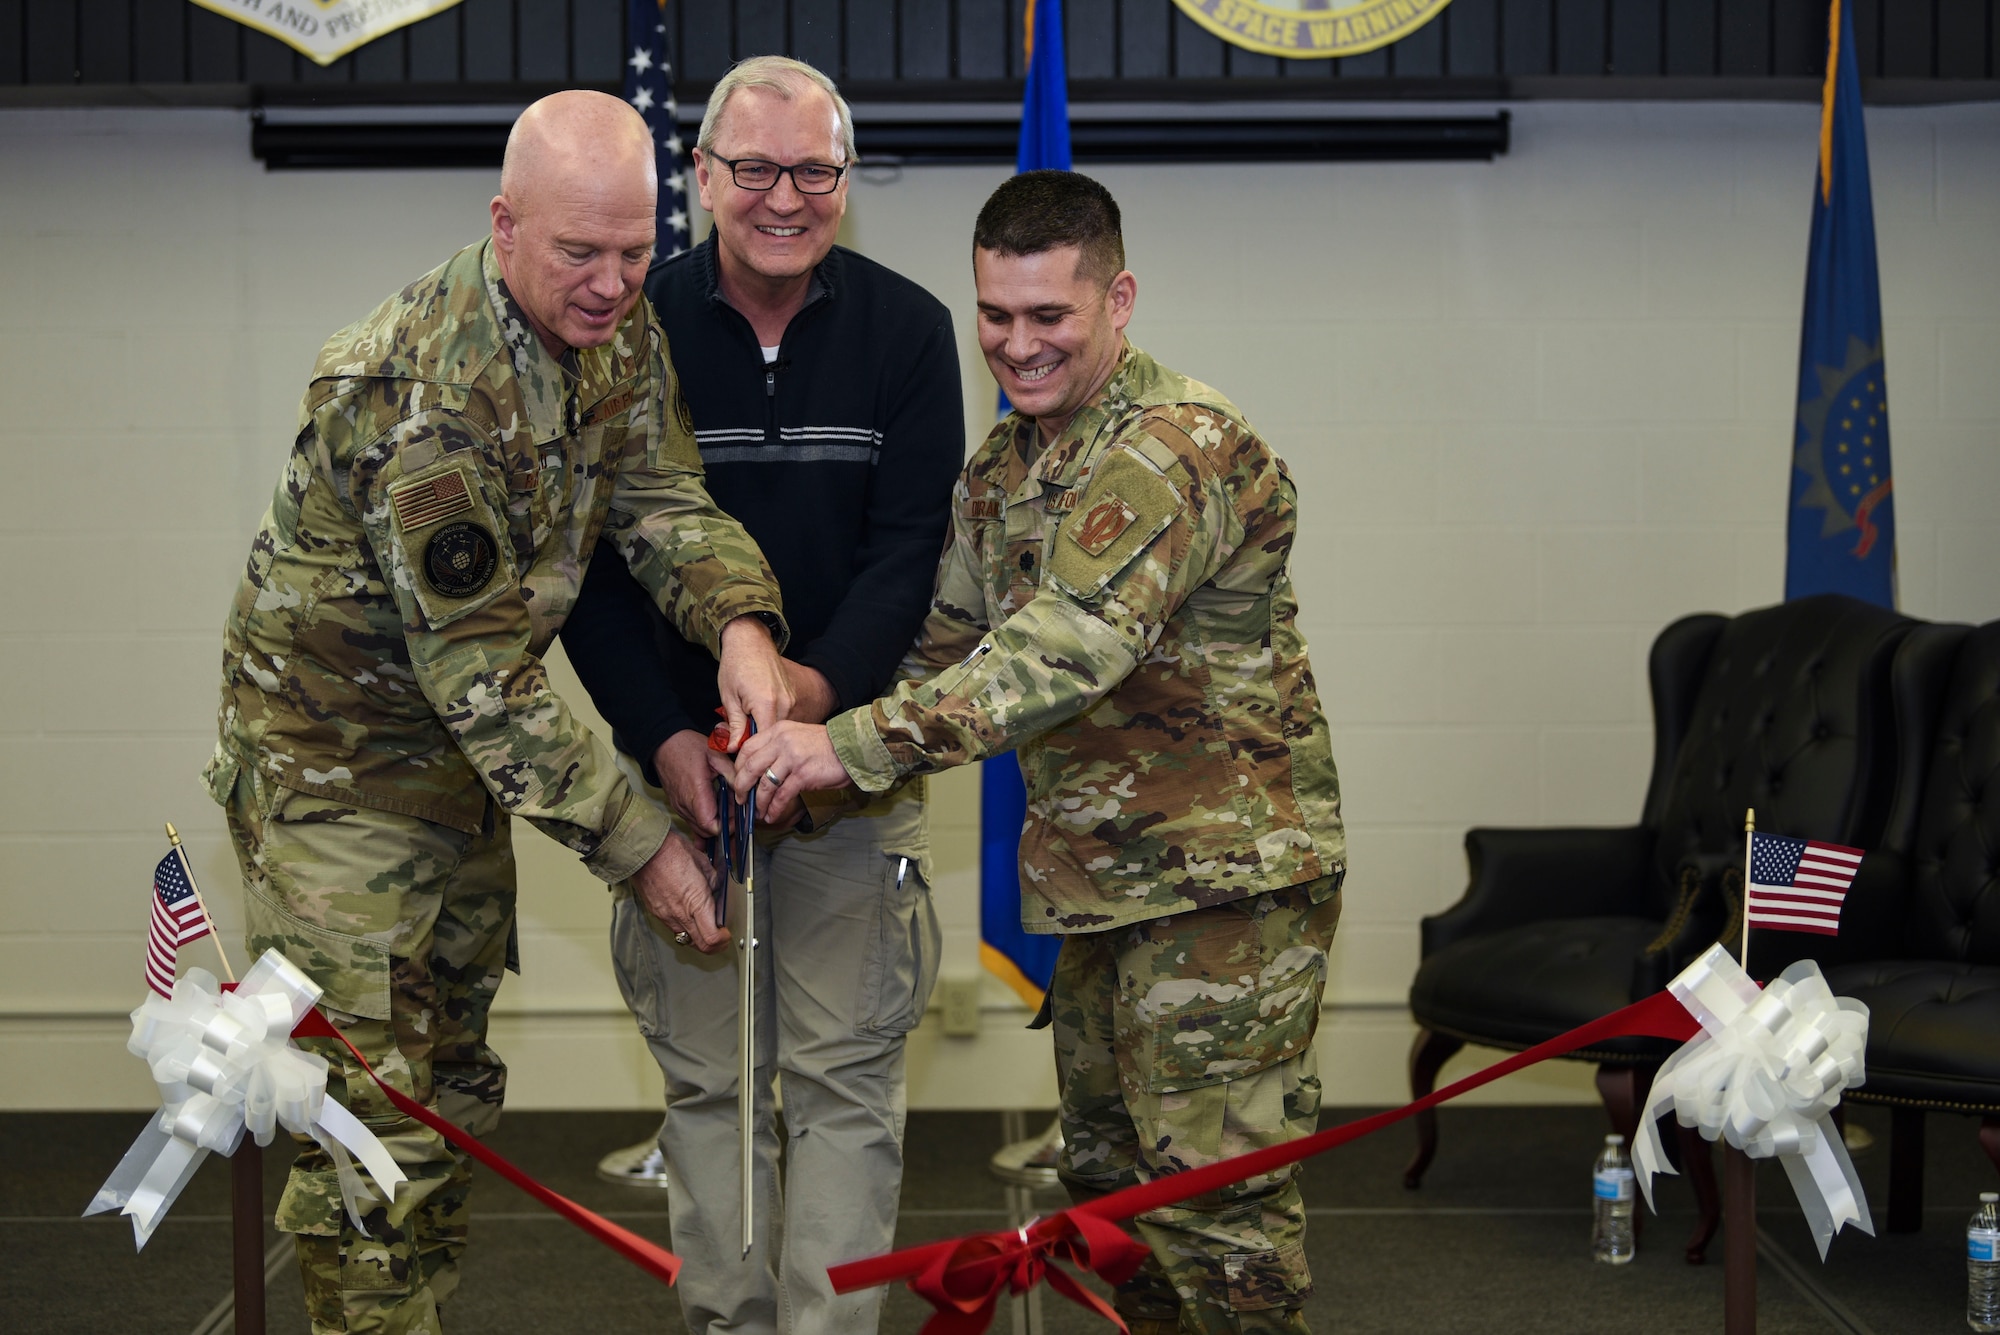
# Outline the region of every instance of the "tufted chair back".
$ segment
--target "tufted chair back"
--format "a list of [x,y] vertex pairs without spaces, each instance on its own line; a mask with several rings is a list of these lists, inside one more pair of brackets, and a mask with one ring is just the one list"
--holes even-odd
[[1909,866],[1909,898],[1905,912],[1906,950],[1916,958],[2000,966],[2000,621],[1973,629],[1963,640],[1942,699]]
[[[1687,867],[1708,883],[1742,862],[1744,809],[1755,808],[1759,830],[1853,844],[1873,836],[1889,806],[1896,776],[1888,679],[1895,649],[1913,622],[1894,612],[1838,595],[1820,595],[1742,614],[1724,626],[1715,644],[1657,818],[1658,833],[1643,912],[1664,918],[1673,913]],[[1718,932],[1729,909],[1721,894],[1703,894],[1699,911]],[[2000,916],[2000,898],[1990,908]]]

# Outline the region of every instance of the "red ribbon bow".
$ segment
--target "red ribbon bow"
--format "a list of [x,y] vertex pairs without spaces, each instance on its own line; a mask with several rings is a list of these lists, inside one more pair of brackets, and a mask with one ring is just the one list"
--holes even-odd
[[1117,1227],[1116,1223],[1289,1165],[1357,1139],[1521,1069],[1609,1037],[1645,1035],[1685,1042],[1700,1030],[1697,1022],[1670,993],[1664,991],[1501,1061],[1409,1104],[1334,1127],[1304,1138],[1141,1183],[1051,1215],[1017,1231],[971,1235],[831,1267],[828,1275],[837,1294],[902,1279],[937,1310],[923,1328],[923,1335],[978,1335],[988,1327],[1002,1292],[1023,1293],[1043,1277],[1061,1293],[1126,1330],[1112,1308],[1048,1261],[1060,1255],[1118,1285],[1133,1274],[1150,1251]]
[[1052,1262],[1063,1259],[1116,1285],[1130,1278],[1149,1255],[1149,1249],[1106,1220],[1067,1211],[1012,1231],[972,1235],[941,1246],[929,1264],[910,1280],[910,1288],[937,1309],[924,1328],[925,1335],[977,1335],[989,1326],[1002,1290],[1020,1295],[1044,1279],[1059,1293],[1126,1330],[1125,1324],[1109,1305]]

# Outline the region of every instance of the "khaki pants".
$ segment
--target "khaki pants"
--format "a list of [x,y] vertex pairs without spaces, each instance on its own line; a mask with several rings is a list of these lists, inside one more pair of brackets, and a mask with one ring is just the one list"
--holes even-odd
[[[682,946],[621,886],[615,904],[610,944],[621,988],[665,1077],[667,1108],[661,1141],[667,1160],[673,1249],[687,1262],[676,1286],[691,1335],[870,1335],[877,1327],[882,1290],[834,1296],[826,1275],[827,1266],[891,1249],[899,1197],[905,1124],[904,1035],[920,1021],[935,979],[941,939],[923,870],[927,844],[920,790],[906,792],[879,814],[849,816],[810,836],[788,835],[757,850],[759,1011],[757,1022],[756,1244],[746,1259],[740,1245],[737,1091],[738,969],[734,944],[712,957]],[[787,1137],[782,1185],[771,1088],[774,1072],[782,1093]]]
[[[506,819],[490,834],[470,835],[412,818],[260,784],[239,774],[227,815],[244,881],[248,948],[253,957],[275,947],[326,991],[320,1006],[386,1082],[477,1136],[498,1126],[506,1067],[485,1041],[489,1011],[504,968],[513,963],[514,871]],[[396,1110],[337,1042],[320,1038],[300,1043],[330,1060],[328,1095],[347,1106],[381,1140],[409,1178],[390,1203],[378,1201],[365,1209],[366,1236],[354,1228],[342,1208],[334,1167],[323,1149],[306,1141],[278,1206],[277,1227],[295,1235],[312,1332],[438,1332],[438,1305],[456,1288],[458,1260],[466,1244],[471,1166],[435,1132]]]
[[[1062,941],[1050,993],[1065,1145],[1059,1170],[1077,1201],[1308,1135],[1315,1129],[1321,1094],[1312,1042],[1340,900],[1335,879]],[[1305,1216],[1293,1169],[1287,1168],[1136,1218],[1137,1231],[1154,1253],[1140,1273],[1119,1291],[1115,1305],[1129,1321],[1173,1321],[1187,1332],[1304,1331],[1302,1306],[1312,1289],[1303,1248]]]

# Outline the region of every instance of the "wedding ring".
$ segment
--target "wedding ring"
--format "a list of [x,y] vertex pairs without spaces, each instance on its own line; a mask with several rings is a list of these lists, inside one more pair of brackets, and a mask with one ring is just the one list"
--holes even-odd
[[775,773],[774,768],[767,768],[764,778],[776,786],[782,786],[782,780]]
[[677,944],[683,946],[687,946],[692,942],[688,931],[680,931],[675,934],[674,939]]

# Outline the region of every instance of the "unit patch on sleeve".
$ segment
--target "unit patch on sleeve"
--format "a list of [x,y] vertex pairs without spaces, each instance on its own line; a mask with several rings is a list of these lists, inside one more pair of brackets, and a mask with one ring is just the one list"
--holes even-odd
[[401,528],[408,532],[436,523],[473,508],[466,475],[462,469],[452,469],[430,477],[392,487],[389,496]]
[[444,526],[431,534],[425,546],[422,567],[425,579],[438,594],[453,599],[469,598],[484,589],[493,577],[497,568],[497,547],[492,533],[482,525],[469,521],[458,521]]
[[1100,556],[1138,517],[1136,511],[1115,493],[1108,493],[1085,513],[1065,526],[1064,532],[1091,557]]

